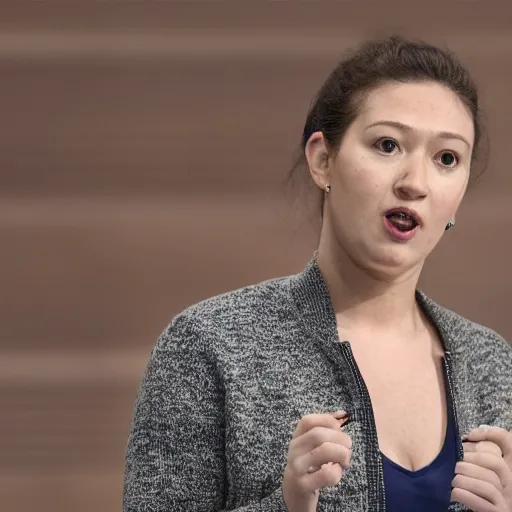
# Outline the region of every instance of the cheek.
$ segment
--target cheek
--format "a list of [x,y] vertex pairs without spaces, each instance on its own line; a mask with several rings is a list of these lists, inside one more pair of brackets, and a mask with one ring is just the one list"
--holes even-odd
[[449,175],[441,175],[433,173],[433,179],[430,187],[433,200],[438,208],[445,210],[447,209],[454,213],[455,209],[459,206],[466,192],[469,180],[469,172],[464,169],[460,169]]
[[451,188],[449,190],[445,190],[434,195],[434,199],[432,203],[432,216],[442,219],[445,219],[454,215],[460,204],[464,194],[464,192],[461,187],[460,190],[455,190]]
[[341,220],[350,218],[352,223],[358,219],[362,219],[369,215],[373,206],[379,203],[381,195],[379,184],[360,168],[356,168],[348,172],[343,173],[338,184],[339,188],[336,195],[336,202],[334,205],[336,214]]
[[341,162],[338,171],[338,176],[342,192],[358,202],[362,200],[369,201],[373,201],[373,196],[378,194],[381,190],[386,188],[390,184],[385,182],[385,174],[381,172],[376,172],[370,161],[363,157],[352,159]]

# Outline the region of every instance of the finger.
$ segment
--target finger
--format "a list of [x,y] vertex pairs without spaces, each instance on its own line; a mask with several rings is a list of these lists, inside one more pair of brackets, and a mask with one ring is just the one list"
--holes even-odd
[[340,410],[333,413],[329,413],[337,419],[339,420],[348,418],[348,416],[349,416],[347,412],[342,410]]
[[297,425],[293,435],[294,438],[299,437],[310,430],[315,427],[321,427],[335,429],[339,429],[343,421],[343,417],[337,418],[344,412],[339,410],[339,413],[325,414],[313,414],[307,415],[301,418]]
[[[465,505],[469,509],[476,512],[496,512],[496,505],[495,505],[467,490],[459,488],[453,488],[451,495],[451,501],[459,503]],[[499,506],[504,510],[506,510],[506,505],[503,498]]]
[[503,495],[503,485],[497,473],[489,469],[467,462],[458,462],[456,465],[455,472],[457,476],[458,474],[472,478],[490,483]]
[[315,449],[322,444],[327,442],[339,444],[345,446],[350,450],[352,447],[352,441],[349,435],[339,429],[333,429],[322,427],[313,427],[313,428],[301,436],[291,440],[289,447],[289,452],[293,455],[295,454],[300,455]]
[[331,463],[324,465],[315,472],[306,474],[299,478],[299,483],[302,489],[306,492],[313,492],[321,488],[338,485],[343,475],[344,471],[339,464]]
[[512,433],[502,428],[498,427],[481,426],[470,433],[467,437],[468,440],[472,442],[489,441],[493,442],[499,446],[504,458],[512,460]]
[[491,453],[501,458],[503,455],[501,448],[495,443],[490,441],[481,441],[479,442],[465,442],[463,445],[465,453],[470,452],[486,452]]
[[464,457],[464,461],[492,471],[497,474],[503,486],[511,485],[512,481],[512,473],[505,462],[503,458],[497,456],[489,453],[481,452],[474,452],[472,453],[466,453]]
[[315,448],[315,449],[293,459],[293,468],[296,473],[300,475],[310,472],[312,467],[313,469],[320,468],[325,464],[332,463],[336,463],[345,469],[349,467],[351,456],[351,451],[346,447],[338,444],[330,443],[325,443]]
[[493,485],[491,483],[474,478],[459,474],[455,476],[452,482],[452,486],[454,489],[459,489],[467,491],[480,498],[497,507],[501,506],[504,502],[504,498],[501,492]]

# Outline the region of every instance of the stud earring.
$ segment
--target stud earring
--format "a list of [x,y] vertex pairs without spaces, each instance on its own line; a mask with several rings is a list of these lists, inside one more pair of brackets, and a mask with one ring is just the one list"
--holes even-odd
[[329,194],[331,190],[331,185],[329,184],[327,184],[325,190],[326,193]]
[[455,220],[451,220],[453,221],[449,221],[445,228],[445,231],[447,231],[454,227],[455,225]]

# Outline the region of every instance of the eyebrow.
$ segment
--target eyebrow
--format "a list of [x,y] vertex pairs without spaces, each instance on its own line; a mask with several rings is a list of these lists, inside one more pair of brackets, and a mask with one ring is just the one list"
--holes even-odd
[[[384,120],[373,123],[366,128],[367,129],[377,126],[381,126],[381,125],[394,127],[406,131],[411,132],[416,131],[413,127],[397,121],[388,121]],[[441,132],[437,132],[436,135],[441,138],[448,139],[454,139],[459,140],[463,142],[471,149],[471,146],[467,139],[456,133],[443,131]]]

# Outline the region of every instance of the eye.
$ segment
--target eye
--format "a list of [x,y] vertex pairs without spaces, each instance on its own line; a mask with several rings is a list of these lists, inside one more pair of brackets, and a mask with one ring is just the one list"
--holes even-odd
[[392,139],[388,138],[383,138],[378,141],[375,145],[379,150],[387,154],[391,154],[395,152],[399,147],[397,142]]
[[439,162],[445,167],[452,168],[456,166],[459,162],[458,156],[453,153],[454,152],[444,151],[446,152],[442,152],[438,158]]

